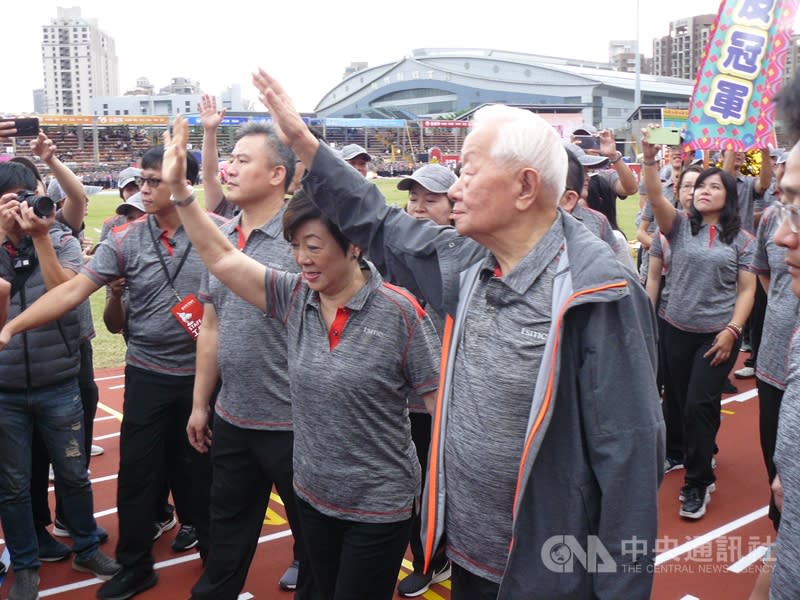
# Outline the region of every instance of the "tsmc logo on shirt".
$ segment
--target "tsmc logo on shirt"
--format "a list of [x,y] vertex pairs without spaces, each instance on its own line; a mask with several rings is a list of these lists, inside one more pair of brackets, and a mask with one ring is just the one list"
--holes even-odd
[[367,327],[363,327],[363,332],[367,335],[371,335],[379,337],[384,337],[384,333],[378,330],[371,328]]
[[548,334],[539,332],[532,329],[527,328],[523,327],[521,330],[521,335],[528,337],[538,340],[542,341],[546,341],[548,338]]

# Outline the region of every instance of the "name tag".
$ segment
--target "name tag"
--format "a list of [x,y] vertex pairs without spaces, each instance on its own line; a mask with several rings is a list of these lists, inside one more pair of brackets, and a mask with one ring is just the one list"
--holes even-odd
[[170,310],[173,315],[194,341],[197,339],[202,321],[202,317],[204,308],[202,303],[197,299],[195,295],[190,293],[180,302],[173,306]]

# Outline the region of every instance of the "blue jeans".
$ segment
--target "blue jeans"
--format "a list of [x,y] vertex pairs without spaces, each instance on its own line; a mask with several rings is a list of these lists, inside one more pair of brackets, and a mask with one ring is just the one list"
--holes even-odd
[[32,514],[30,490],[32,433],[34,425],[38,428],[51,456],[57,485],[62,493],[61,498],[67,526],[74,540],[73,551],[81,557],[91,554],[99,545],[93,513],[93,498],[87,470],[84,443],[83,413],[77,379],[71,379],[62,383],[42,388],[22,391],[0,391],[0,514],[13,568],[17,570],[39,567],[37,538]]

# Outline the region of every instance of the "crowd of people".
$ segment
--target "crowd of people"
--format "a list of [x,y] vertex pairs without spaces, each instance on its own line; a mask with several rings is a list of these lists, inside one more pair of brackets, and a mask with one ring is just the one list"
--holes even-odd
[[[717,484],[714,470],[721,395],[746,333],[758,354],[753,367],[759,390],[761,446],[773,497],[770,514],[778,534],[771,594],[795,599],[800,478],[795,471],[798,367],[791,351],[800,286],[800,147],[769,157],[757,179],[738,175],[742,155],[728,152],[722,168],[702,168],[686,156],[672,161],[664,179],[649,130],[642,131],[642,191],[647,195],[637,236],[647,251],[639,271],[616,220],[616,201],[636,193],[639,184],[608,131],[583,127],[566,143],[546,121],[523,109],[494,105],[478,110],[463,147],[459,177],[444,165],[421,165],[397,184],[409,196],[405,208],[390,206],[366,176],[371,155],[356,143],[334,150],[307,128],[279,83],[263,70],[253,80],[274,123],[248,123],[239,130],[222,185],[219,176],[216,135],[224,115],[208,95],[201,100],[202,161],[188,151],[188,123],[179,115],[163,143],[144,152],[140,166],[119,173],[120,204],[90,252],[80,245],[89,195],[80,180],[60,161],[54,144],[41,132],[31,147],[54,175],[53,204],[29,202],[24,192],[47,192],[35,164],[23,159],[0,164],[0,318],[0,516],[14,574],[10,600],[37,599],[40,563],[72,557],[73,569],[103,578],[97,597],[124,600],[157,585],[152,541],[181,522],[173,548],[199,550],[204,572],[188,592],[195,599],[236,599],[250,570],[272,487],[281,495],[294,540],[293,556],[278,584],[301,600],[414,597],[450,577],[453,600],[544,598],[649,598],[655,554],[630,553],[625,542],[636,538],[654,550],[658,524],[658,489],[665,472],[685,470],[678,512],[686,520],[704,517]],[[109,534],[95,523],[88,471],[97,398],[92,367],[90,294],[106,287],[105,325],[127,341],[117,500],[119,531],[114,559],[99,549]],[[607,565],[554,569],[544,550],[559,535],[600,551]],[[51,536],[46,473],[51,462],[55,480],[55,533],[71,536],[71,549]],[[396,574],[410,545],[414,572],[398,584]],[[205,210],[194,200],[201,173],[204,181]],[[758,286],[764,295],[763,316],[755,319]],[[0,138],[14,136],[13,124],[0,123]],[[781,101],[792,106],[791,88]]]

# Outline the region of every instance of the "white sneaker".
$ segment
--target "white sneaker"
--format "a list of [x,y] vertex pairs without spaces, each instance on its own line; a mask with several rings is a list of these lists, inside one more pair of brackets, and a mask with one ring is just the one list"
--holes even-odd
[[104,448],[98,445],[92,445],[90,454],[92,457],[97,456],[104,454]]
[[750,366],[744,366],[734,372],[734,376],[738,379],[747,379],[755,377],[755,369]]

